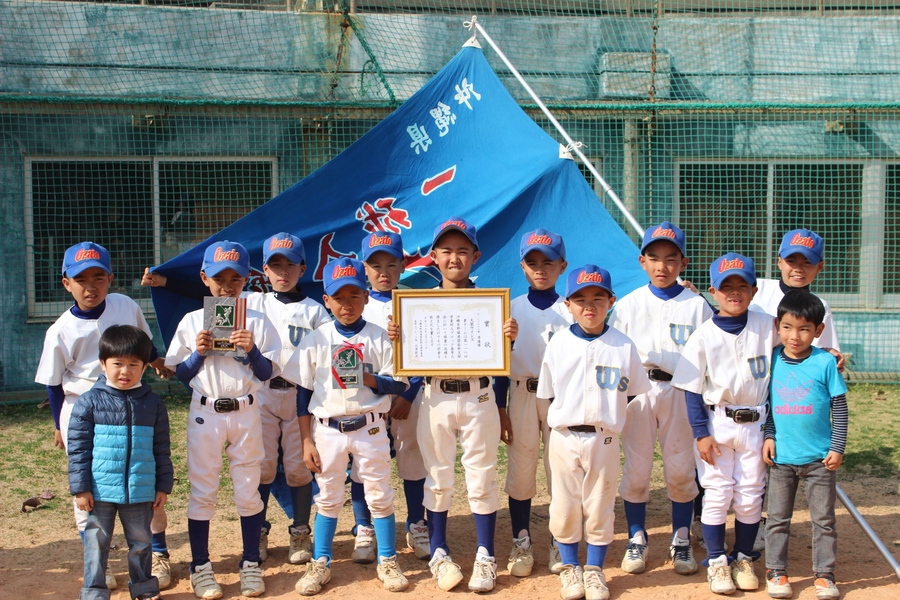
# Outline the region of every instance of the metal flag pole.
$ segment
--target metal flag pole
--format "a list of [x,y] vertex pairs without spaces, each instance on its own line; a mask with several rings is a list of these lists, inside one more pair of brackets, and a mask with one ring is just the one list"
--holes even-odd
[[477,20],[477,16],[473,16],[470,21],[463,23],[470,31],[474,28],[481,34],[526,91],[566,141],[568,145],[567,150],[573,151],[593,175],[606,193],[621,211],[625,218],[641,238],[644,233],[644,229],[630,212],[610,185],[606,182],[592,163],[583,153],[580,148],[581,144],[574,141],[531,87],[491,37]]
[[836,485],[836,492],[841,501],[853,517],[870,539],[894,571],[898,578],[900,578],[900,565],[860,512],[839,485]]

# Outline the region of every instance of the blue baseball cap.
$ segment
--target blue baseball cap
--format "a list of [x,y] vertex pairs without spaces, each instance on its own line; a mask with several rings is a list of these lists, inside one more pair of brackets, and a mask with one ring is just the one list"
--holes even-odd
[[717,289],[726,278],[732,275],[738,275],[752,286],[756,286],[755,262],[751,259],[736,253],[727,253],[714,261],[710,267],[711,286]]
[[592,286],[596,286],[606,290],[612,295],[614,295],[612,284],[611,277],[608,271],[593,264],[587,264],[569,273],[567,278],[566,295],[567,299],[580,290]]
[[437,227],[434,231],[433,240],[433,244],[436,243],[443,234],[449,231],[456,230],[463,233],[477,249],[478,245],[475,226],[461,218],[454,216]]
[[668,221],[664,221],[657,226],[646,230],[643,237],[641,249],[641,253],[651,244],[660,240],[671,242],[676,246],[683,256],[685,255],[685,237],[684,233],[680,228]]
[[330,296],[346,285],[352,285],[357,287],[364,291],[367,291],[367,286],[364,266],[362,262],[354,258],[342,257],[330,262],[325,266],[323,274],[323,284],[325,293]]
[[300,238],[285,232],[281,232],[269,238],[264,242],[263,251],[263,265],[267,264],[272,256],[281,255],[285,257],[291,262],[295,264],[300,264],[305,263],[305,252],[303,244]]
[[70,278],[75,276],[88,268],[97,267],[101,268],[108,273],[112,273],[111,261],[108,251],[103,247],[92,242],[83,242],[70,247],[66,250],[62,266],[62,274]]
[[249,273],[249,253],[240,243],[224,240],[213,243],[205,249],[202,270],[207,277],[213,277],[226,269],[233,269],[242,277],[247,277]]
[[527,254],[533,250],[537,250],[551,260],[556,260],[562,258],[564,261],[566,252],[564,241],[560,235],[545,229],[537,229],[523,234],[520,244],[520,258],[524,259]]
[[401,237],[398,233],[379,231],[368,235],[363,241],[360,256],[361,261],[367,261],[374,254],[381,251],[386,252],[397,258],[402,260],[404,256],[402,241]]
[[779,249],[779,257],[783,259],[795,253],[799,253],[805,256],[813,264],[817,264],[822,261],[824,253],[824,243],[822,238],[817,234],[808,229],[797,229],[787,232],[784,236]]

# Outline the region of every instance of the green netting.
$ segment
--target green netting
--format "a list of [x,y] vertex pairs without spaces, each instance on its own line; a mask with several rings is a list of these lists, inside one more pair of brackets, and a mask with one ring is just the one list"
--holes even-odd
[[[691,262],[686,277],[705,284],[709,260],[729,249],[755,257],[761,276],[778,277],[776,250],[783,231],[797,227],[813,228],[826,238],[827,266],[815,287],[834,307],[843,349],[851,355],[854,378],[894,381],[900,374],[894,360],[900,335],[900,276],[896,271],[900,206],[900,5],[885,1],[663,0],[461,2],[389,0],[326,3],[300,0],[51,2],[0,0],[0,242],[6,259],[0,283],[0,392],[30,392],[44,329],[66,306],[56,269],[65,246],[90,238],[110,248],[117,264],[117,290],[134,296],[151,312],[146,290],[136,285],[144,268],[176,255],[311,173],[371,128],[437,72],[471,34],[462,25],[474,15],[533,86],[636,217],[645,226],[669,218],[687,230]],[[485,54],[516,99],[552,135],[563,140],[486,43]],[[628,225],[597,184],[598,197],[628,230]],[[482,140],[502,153],[504,140]]]

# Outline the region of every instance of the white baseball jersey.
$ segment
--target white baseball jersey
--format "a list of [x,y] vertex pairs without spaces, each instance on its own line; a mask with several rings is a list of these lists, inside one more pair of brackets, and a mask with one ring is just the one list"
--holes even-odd
[[[342,389],[333,385],[334,379],[332,372],[332,346],[348,344],[359,345],[363,355],[364,370],[380,376],[392,377],[393,369],[392,345],[385,330],[367,322],[361,331],[348,339],[338,331],[333,321],[318,328],[304,339],[284,368],[282,377],[314,392],[308,410],[317,418],[328,418],[359,415],[366,413],[385,413],[390,410],[391,396],[387,394],[380,395],[368,387]],[[405,381],[404,377],[396,380]]]
[[386,330],[388,322],[388,317],[392,315],[393,303],[389,300],[384,302],[377,298],[370,295],[368,303],[365,305],[362,316],[366,321]]
[[542,310],[534,306],[529,300],[526,293],[512,300],[510,307],[511,317],[518,321],[519,331],[511,355],[510,379],[514,381],[538,377],[544,352],[551,337],[556,333],[566,328],[574,322],[562,296],[549,308]]
[[277,299],[274,292],[267,293],[245,293],[241,295],[247,298],[247,308],[265,314],[277,331],[281,341],[281,357],[280,364],[285,364],[304,337],[320,326],[331,321],[331,317],[322,305],[308,297],[298,302],[284,303]]
[[[766,313],[773,317],[777,317],[777,308],[784,296],[779,280],[765,279],[757,279],[758,290],[749,307],[750,310]],[[820,348],[832,348],[836,350],[840,350],[833,317],[829,304],[819,296],[825,307],[824,329],[822,335],[813,341],[813,345]]]
[[629,338],[614,328],[609,327],[602,335],[590,341],[576,335],[568,328],[554,335],[548,344],[543,360],[539,377],[537,398],[554,399],[548,411],[548,425],[554,429],[563,429],[571,426],[590,425],[614,432],[620,432],[624,426],[628,396],[635,396],[650,390],[650,383],[634,344]]
[[702,395],[705,403],[713,405],[755,406],[764,404],[767,398],[770,370],[770,355],[777,342],[773,316],[749,310],[747,324],[739,334],[735,335],[722,330],[711,319],[698,328],[687,342],[682,357],[673,375],[672,386]]
[[[246,358],[238,358],[227,356],[208,356],[189,385],[197,394],[211,398],[235,398],[248,395],[257,391],[264,383],[254,376]],[[200,309],[187,314],[182,318],[171,341],[165,361],[166,366],[174,369],[183,362],[196,350],[196,340],[198,333],[204,329],[204,310]],[[263,355],[272,362],[273,371],[272,376],[278,376],[281,370],[281,341],[275,328],[264,314],[248,308],[246,318],[246,326],[253,334],[253,341]]]

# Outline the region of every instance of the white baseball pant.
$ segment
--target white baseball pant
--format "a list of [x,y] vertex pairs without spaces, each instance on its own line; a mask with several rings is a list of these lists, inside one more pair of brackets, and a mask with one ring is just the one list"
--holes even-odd
[[[60,413],[60,432],[67,451],[68,447],[68,431],[71,415],[78,396],[74,396],[66,395]],[[82,510],[78,508],[75,498],[73,497],[73,505],[75,522],[78,532],[84,532],[90,512]]]
[[302,440],[297,412],[297,388],[273,389],[264,386],[253,395],[259,400],[259,405],[264,455],[261,465],[260,483],[271,484],[276,476],[279,451],[279,444],[282,449],[282,460],[287,486],[299,487],[312,482],[312,474],[307,468],[303,459]]
[[547,414],[550,404],[550,400],[537,398],[535,393],[526,391],[526,381],[521,381],[511,381],[510,396],[507,410],[511,424],[513,439],[507,450],[508,456],[507,477],[505,489],[506,494],[516,500],[530,500],[537,494],[536,483],[537,466],[541,456],[541,441],[544,445],[543,462],[548,488],[552,495],[551,472],[548,445],[551,430],[547,424]]

